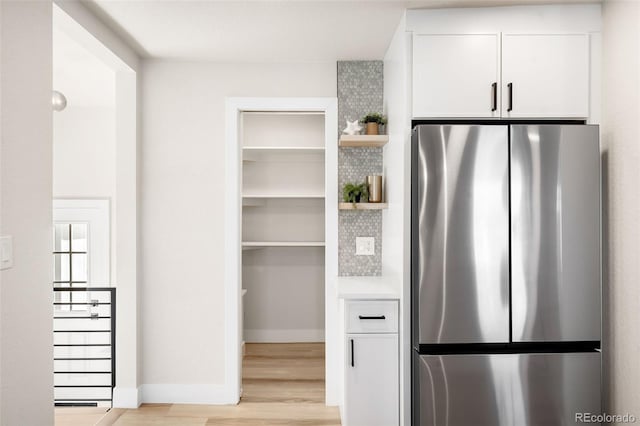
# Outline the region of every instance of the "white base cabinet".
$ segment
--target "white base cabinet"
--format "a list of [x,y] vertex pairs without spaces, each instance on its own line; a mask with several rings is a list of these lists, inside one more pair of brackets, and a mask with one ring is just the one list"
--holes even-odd
[[397,319],[398,304],[396,300],[376,301],[348,301],[345,305],[346,332],[345,339],[345,375],[343,421],[343,426],[394,426],[399,424],[399,355]]

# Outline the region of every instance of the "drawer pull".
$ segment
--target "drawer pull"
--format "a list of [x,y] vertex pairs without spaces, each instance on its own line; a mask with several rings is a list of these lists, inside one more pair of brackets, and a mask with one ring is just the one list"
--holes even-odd
[[497,82],[495,82],[491,84],[492,90],[492,106],[491,111],[496,111],[497,109]]
[[351,367],[354,367],[354,340],[352,339],[350,339],[351,349]]
[[367,316],[359,315],[359,319],[362,320],[382,320],[386,319],[385,315],[375,316]]

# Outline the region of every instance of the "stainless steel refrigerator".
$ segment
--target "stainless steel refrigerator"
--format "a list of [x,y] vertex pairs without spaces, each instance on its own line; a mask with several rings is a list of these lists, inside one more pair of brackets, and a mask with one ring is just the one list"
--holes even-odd
[[573,425],[580,413],[601,414],[601,289],[600,162],[598,126],[570,124],[416,125],[413,131],[412,150],[412,372],[412,425],[462,426],[531,425]]

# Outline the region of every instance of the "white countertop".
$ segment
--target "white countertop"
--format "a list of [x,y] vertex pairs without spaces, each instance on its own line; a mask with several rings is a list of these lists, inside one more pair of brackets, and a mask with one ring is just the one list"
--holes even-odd
[[338,297],[341,299],[399,299],[401,286],[401,282],[400,278],[380,276],[354,276],[350,277],[337,277],[336,284]]

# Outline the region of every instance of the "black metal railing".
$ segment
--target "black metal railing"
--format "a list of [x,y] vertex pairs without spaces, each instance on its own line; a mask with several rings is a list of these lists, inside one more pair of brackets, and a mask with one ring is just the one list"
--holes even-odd
[[115,385],[115,337],[116,289],[105,287],[54,287],[54,401],[56,406],[104,406],[111,407],[113,398],[113,389]]

